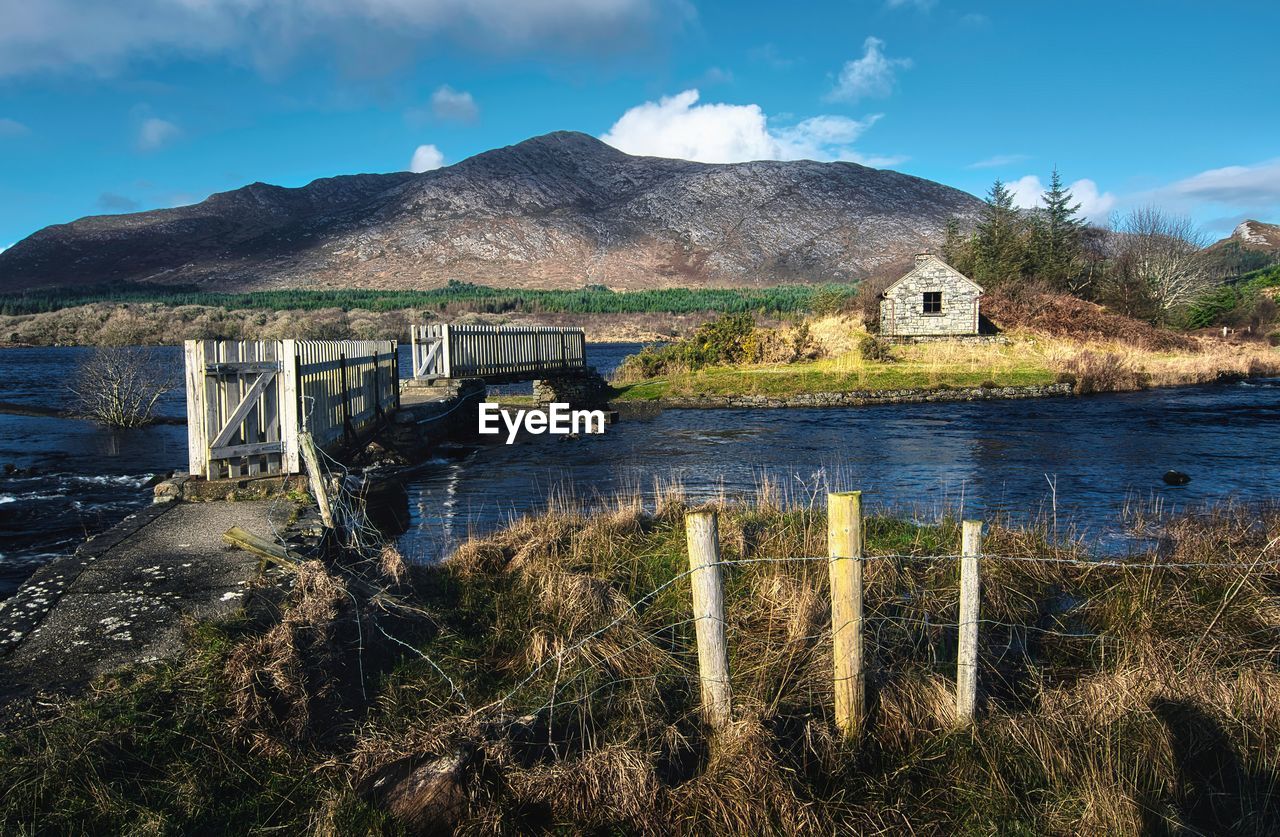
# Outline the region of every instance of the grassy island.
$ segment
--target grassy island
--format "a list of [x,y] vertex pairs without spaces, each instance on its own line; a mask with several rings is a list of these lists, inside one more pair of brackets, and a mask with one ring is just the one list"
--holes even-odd
[[806,394],[980,388],[1036,387],[1057,382],[1070,383],[1076,393],[1120,391],[1280,374],[1280,351],[1261,339],[1224,339],[1206,334],[1190,335],[1104,312],[1099,306],[1066,296],[1049,296],[1032,304],[1012,305],[1007,299],[997,304],[1004,330],[976,341],[961,339],[913,343],[888,343],[869,332],[857,315],[834,315],[801,319],[775,327],[760,327],[746,314],[727,315],[705,324],[687,338],[628,358],[615,377],[619,400],[658,401],[669,398],[753,396],[786,397]]

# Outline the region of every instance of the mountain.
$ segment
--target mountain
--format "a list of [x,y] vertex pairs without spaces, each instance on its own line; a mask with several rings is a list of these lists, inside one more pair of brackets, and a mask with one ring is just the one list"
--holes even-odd
[[1230,237],[1217,243],[1234,242],[1244,249],[1262,251],[1273,253],[1280,253],[1280,225],[1270,224],[1252,220],[1245,220],[1236,227]]
[[845,162],[765,161],[723,165],[627,155],[584,133],[557,132],[480,154],[434,172],[332,177],[292,189],[256,183],[191,206],[120,215],[96,216],[42,229],[0,254],[0,290],[113,281],[198,285],[210,290],[359,287],[392,289],[433,287],[452,279],[509,287],[575,288],[592,283],[627,289],[699,285],[746,285],[854,279],[895,271],[917,252],[939,245],[949,218],[970,227],[982,203],[967,193],[924,179]]
[[1280,225],[1265,223],[1254,220],[1245,220],[1235,227],[1231,235],[1212,244],[1206,250],[1209,268],[1217,276],[1227,279],[1280,262]]

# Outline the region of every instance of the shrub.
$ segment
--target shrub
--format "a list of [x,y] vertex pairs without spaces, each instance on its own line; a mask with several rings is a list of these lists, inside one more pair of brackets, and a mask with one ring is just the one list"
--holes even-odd
[[861,338],[858,345],[859,354],[865,360],[880,362],[893,362],[891,343],[869,334]]
[[858,286],[855,298],[855,308],[861,316],[864,324],[869,331],[878,332],[879,328],[880,294],[894,281],[894,277],[886,276],[873,279],[864,280]]
[[85,415],[102,424],[115,427],[141,427],[154,421],[154,408],[159,399],[175,385],[172,375],[166,372],[167,365],[149,349],[139,347],[98,348],[79,367],[76,380],[70,387]]
[[1274,347],[1280,347],[1280,328],[1271,332],[1267,336],[1268,344]]
[[1067,361],[1067,371],[1075,380],[1075,390],[1077,394],[1132,391],[1145,388],[1149,383],[1149,374],[1133,368],[1125,358],[1115,353],[1084,351]]
[[857,292],[851,288],[839,286],[827,286],[815,293],[811,305],[812,313],[817,316],[828,316],[851,312],[856,306]]
[[1200,345],[1190,337],[1131,318],[1110,312],[1098,305],[1069,295],[1046,293],[1034,289],[1018,292],[1002,289],[984,296],[982,306],[984,313],[1003,329],[1024,328],[1081,341],[1116,341],[1152,351],[1199,351]]

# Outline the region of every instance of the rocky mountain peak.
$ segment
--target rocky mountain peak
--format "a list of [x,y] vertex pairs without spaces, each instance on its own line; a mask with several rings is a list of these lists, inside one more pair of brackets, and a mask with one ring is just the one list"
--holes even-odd
[[436,286],[453,279],[513,287],[580,287],[586,283],[628,288],[845,281],[894,271],[940,243],[948,219],[971,225],[981,204],[974,196],[928,180],[847,163],[769,161],[713,165],[673,159],[631,156],[581,132],[558,131],[474,156],[448,167],[424,173],[361,174],[324,178],[294,189],[257,182],[190,206],[121,215],[92,217],[43,229],[0,254],[0,286],[6,289],[109,281],[197,284],[213,289],[336,287],[418,288]]

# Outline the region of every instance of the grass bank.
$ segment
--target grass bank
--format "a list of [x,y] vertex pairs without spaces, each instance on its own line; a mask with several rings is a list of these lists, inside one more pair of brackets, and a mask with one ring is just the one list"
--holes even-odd
[[655,401],[670,397],[729,396],[788,396],[833,392],[1039,386],[1060,381],[1072,383],[1078,393],[1137,390],[1149,387],[1204,383],[1224,378],[1280,375],[1280,351],[1260,341],[1245,343],[1179,335],[1166,346],[1139,345],[1116,338],[1075,339],[1027,329],[1014,329],[1002,335],[1003,342],[967,343],[950,341],[890,345],[874,339],[854,318],[830,317],[769,329],[757,329],[746,337],[747,357],[781,349],[783,359],[772,362],[714,362],[704,362],[682,347],[699,342],[697,334],[658,352],[629,359],[618,373],[616,384],[620,400]]
[[[1280,817],[1280,676],[1276,667],[1280,582],[1274,563],[1280,516],[1272,509],[1230,509],[1163,522],[1160,549],[1119,563],[1092,564],[1081,546],[1037,530],[991,525],[985,542],[979,720],[972,728],[956,727],[953,707],[957,595],[956,522],[920,525],[887,516],[868,519],[866,577],[869,720],[861,739],[846,744],[834,732],[825,514],[812,502],[788,503],[767,485],[755,503],[720,505],[734,723],[719,735],[702,725],[680,492],[665,491],[649,507],[631,498],[595,514],[559,507],[465,544],[439,566],[406,568],[385,555],[380,568],[306,565],[285,600],[250,597],[243,619],[190,627],[188,657],[118,673],[79,699],[50,703],[0,734],[0,830],[176,833],[267,830],[329,834],[384,833],[444,827],[466,834],[570,833],[1265,834]],[[370,600],[358,592],[375,578],[388,592]]]

